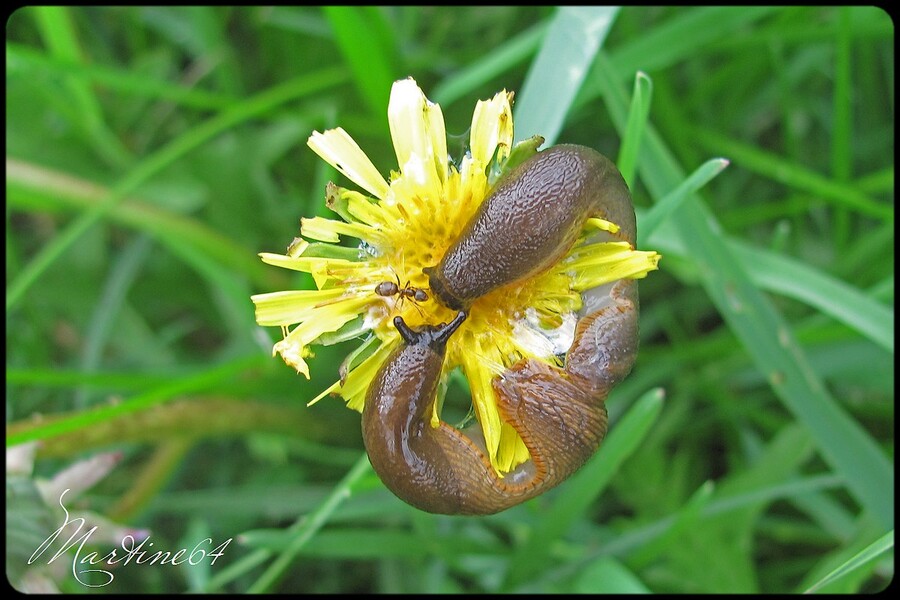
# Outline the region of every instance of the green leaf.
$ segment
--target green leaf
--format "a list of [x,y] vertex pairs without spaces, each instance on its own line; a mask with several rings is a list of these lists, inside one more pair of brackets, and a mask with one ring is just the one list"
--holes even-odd
[[286,574],[287,570],[295,560],[299,553],[324,525],[346,498],[350,496],[351,490],[358,480],[370,471],[370,465],[367,456],[363,455],[354,466],[334,488],[327,498],[310,515],[305,515],[290,528],[294,537],[288,547],[281,552],[249,589],[249,593],[261,593],[269,590]]
[[729,157],[736,165],[800,191],[814,195],[837,206],[885,221],[892,221],[894,217],[894,210],[892,205],[876,201],[853,185],[830,179],[800,164],[795,163],[783,157],[732,139],[716,132],[696,127],[692,133],[695,140],[709,151]]
[[651,238],[656,229],[685,201],[706,184],[725,169],[729,164],[728,159],[716,158],[704,163],[672,191],[656,202],[652,208],[644,214],[640,221],[638,247],[646,247],[647,240]]
[[[785,405],[811,432],[824,459],[844,477],[851,494],[881,522],[890,527],[893,523],[893,469],[888,459],[875,441],[830,395],[818,377],[814,374],[784,319],[752,282],[740,262],[724,242],[714,217],[698,200],[683,204],[671,217],[687,249],[698,268],[703,286],[725,320],[769,381],[772,388]],[[655,196],[661,197],[684,179],[684,172],[651,128],[647,141],[647,158],[642,163],[643,180]],[[626,100],[612,68],[602,54],[597,58],[605,64],[603,83],[605,98],[616,126],[624,130],[626,114]]]
[[436,85],[430,95],[439,104],[446,106],[472,93],[492,78],[502,74],[523,61],[535,51],[546,31],[547,24],[542,22],[514,36],[499,46],[487,51],[480,59],[468,64]]
[[595,560],[586,565],[579,575],[574,585],[574,592],[580,594],[600,593],[619,594],[642,594],[651,593],[650,589],[630,570],[618,560],[611,558],[603,557]]
[[638,448],[656,421],[663,406],[663,393],[661,389],[653,389],[644,394],[619,421],[610,427],[610,431],[597,453],[574,475],[560,488],[560,492],[550,509],[542,512],[541,519],[535,526],[527,540],[516,551],[510,562],[510,568],[504,588],[512,588],[525,581],[528,575],[539,571],[539,565],[546,559],[551,541],[565,536],[576,520],[582,517],[593,501],[600,495],[614,475],[619,466]]
[[[354,77],[355,84],[362,98],[367,104],[372,115],[379,118],[380,124],[385,122],[382,118],[386,113],[392,82],[399,77],[393,66],[394,58],[393,42],[389,25],[385,20],[379,7],[353,6],[326,6],[321,9],[331,25],[337,44]],[[364,45],[358,42],[366,39]]]
[[850,286],[817,270],[779,254],[759,249],[738,241],[730,241],[729,247],[744,265],[752,265],[749,274],[754,282],[762,288],[800,300],[846,324],[890,352],[894,353],[894,313],[890,308]]
[[260,363],[265,357],[255,356],[245,357],[218,365],[214,365],[193,375],[165,383],[152,390],[116,404],[104,405],[45,423],[38,422],[33,426],[8,434],[6,438],[7,447],[26,442],[43,439],[85,428],[121,415],[140,411],[173,399],[188,392],[206,389],[217,384],[225,377],[238,375],[249,367]]
[[825,586],[837,581],[862,568],[881,557],[885,553],[893,549],[894,545],[894,529],[890,531],[835,569],[815,584],[808,588],[804,593],[813,593]]
[[642,139],[649,114],[652,95],[652,81],[649,76],[639,70],[635,75],[634,88],[625,131],[622,137],[622,142],[616,164],[629,187],[633,190],[635,183],[634,178]]
[[597,52],[602,45],[618,13],[618,7],[560,7],[549,26],[539,52],[533,62],[517,99],[515,110],[515,140],[523,140],[536,135],[543,136],[550,146],[555,142],[568,112]]
[[[727,236],[719,236],[724,240],[734,259],[757,286],[768,291],[778,293],[805,303],[853,329],[890,352],[894,353],[894,312],[874,298],[809,265],[775,252],[753,246]],[[690,259],[690,251],[686,242],[675,238],[676,231],[672,223],[662,222],[661,227],[640,247],[651,247],[670,257],[675,256]],[[674,191],[657,204],[654,209],[676,195]],[[647,218],[641,217],[638,224],[643,224]]]
[[70,60],[47,56],[25,46],[8,42],[6,47],[8,76],[14,76],[42,71],[53,74],[100,84],[104,87],[119,92],[145,98],[169,100],[189,107],[210,110],[222,110],[236,101],[232,97],[209,92],[195,87],[182,86],[174,83],[156,80],[145,74],[139,74],[105,66],[83,64]]
[[[126,166],[129,162],[127,149],[107,126],[100,103],[90,86],[67,75],[64,81],[66,102],[62,106],[76,126],[84,131],[97,154],[110,164],[119,167]],[[26,9],[33,12],[39,30],[52,55],[58,59],[82,64],[84,60],[70,10],[63,6],[39,6]]]
[[341,73],[331,70],[325,70],[301,76],[276,86],[235,105],[176,138],[143,160],[115,185],[107,196],[89,211],[77,219],[40,251],[24,269],[13,277],[7,289],[6,307],[8,312],[18,303],[26,292],[43,273],[85,233],[101,220],[127,196],[142,184],[192,150],[232,127],[265,113],[286,102],[336,84],[342,79]]

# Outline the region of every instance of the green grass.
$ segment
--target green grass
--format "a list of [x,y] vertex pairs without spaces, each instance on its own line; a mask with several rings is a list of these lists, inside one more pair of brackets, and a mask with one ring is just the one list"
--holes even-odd
[[[894,139],[893,23],[883,11],[866,7],[527,8],[491,7],[26,8],[14,12],[7,23],[7,448],[37,441],[33,470],[7,469],[7,575],[16,586],[38,579],[66,592],[444,592],[858,593],[882,590],[893,579]],[[487,518],[438,517],[413,510],[386,491],[364,458],[357,414],[328,398],[309,408],[305,404],[333,382],[349,345],[318,347],[309,382],[269,353],[278,333],[255,326],[250,294],[310,286],[309,279],[261,264],[256,253],[284,251],[304,216],[325,215],[324,184],[336,176],[304,144],[311,131],[341,125],[385,174],[397,166],[386,128],[386,102],[391,81],[410,75],[442,106],[452,149],[459,150],[476,102],[504,88],[515,91],[516,136],[589,145],[617,160],[632,189],[638,214],[639,246],[663,253],[660,269],[641,282],[641,351],[633,373],[609,398],[611,430],[599,453],[564,485],[525,504]],[[26,564],[62,517],[37,501],[35,484],[103,451],[121,451],[122,461],[70,505],[152,533],[155,549],[192,548],[203,539],[229,544],[213,565],[120,565],[106,588],[85,588],[67,571]],[[103,557],[109,544],[89,544]]]

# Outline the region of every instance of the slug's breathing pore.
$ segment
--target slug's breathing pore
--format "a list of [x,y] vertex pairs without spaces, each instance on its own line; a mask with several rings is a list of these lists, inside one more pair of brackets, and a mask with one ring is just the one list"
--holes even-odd
[[411,330],[399,316],[393,321],[405,341],[387,358],[368,389],[362,420],[363,437],[372,465],[387,487],[406,502],[429,512],[449,514],[492,514],[523,502],[564,481],[596,451],[608,428],[605,400],[610,390],[631,371],[638,347],[638,305],[636,281],[626,278],[604,287],[579,319],[563,369],[535,359],[522,359],[491,381],[501,418],[516,430],[529,452],[531,458],[501,478],[492,467],[478,425],[459,430],[442,421],[437,428],[430,425],[448,339],[461,324],[473,302],[490,291],[549,269],[569,251],[589,217],[599,217],[620,226],[615,237],[635,246],[635,218],[627,186],[613,163],[590,148],[563,144],[536,154],[503,178],[435,268],[426,269],[433,297],[459,313],[450,323]]

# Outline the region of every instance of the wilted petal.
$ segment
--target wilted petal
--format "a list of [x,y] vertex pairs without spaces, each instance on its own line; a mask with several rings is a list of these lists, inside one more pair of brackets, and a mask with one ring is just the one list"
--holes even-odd
[[69,500],[73,499],[102,479],[123,459],[123,452],[109,452],[99,454],[87,459],[75,463],[57,474],[50,481],[37,481],[37,485],[45,502],[52,505],[57,503],[60,497],[66,490],[70,490]]
[[6,453],[6,467],[7,475],[13,474],[30,476],[32,472],[34,461],[34,457],[38,446],[38,442],[28,442],[7,448]]

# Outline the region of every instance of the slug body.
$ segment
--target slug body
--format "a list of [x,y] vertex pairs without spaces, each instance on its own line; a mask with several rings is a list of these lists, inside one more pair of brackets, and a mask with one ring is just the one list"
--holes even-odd
[[457,241],[451,246],[437,266],[425,269],[431,290],[447,306],[455,310],[465,310],[478,298],[503,285],[537,274],[555,264],[577,240],[587,217],[600,217],[620,226],[619,238],[634,243],[635,219],[630,195],[619,171],[609,159],[590,148],[574,145],[559,145],[538,153],[518,166],[501,180],[464,229]]
[[[450,467],[441,450],[439,439],[431,432],[430,413],[435,399],[447,340],[467,316],[461,311],[453,322],[435,327],[428,326],[418,331],[411,331],[399,315],[394,321],[405,342],[389,356],[369,387],[362,417],[363,438],[370,461],[385,485],[402,499],[415,506],[432,512],[453,513],[459,492]],[[424,501],[420,500],[423,495],[428,498]]]
[[636,357],[638,341],[638,303],[636,282],[626,279],[594,290],[576,326],[574,339],[562,369],[531,358],[517,363],[492,381],[501,418],[519,433],[532,458],[501,478],[491,466],[478,425],[459,430],[444,422],[433,428],[429,422],[436,399],[447,340],[465,318],[467,306],[489,291],[549,268],[570,249],[588,217],[601,217],[619,225],[618,238],[635,244],[635,222],[629,192],[614,164],[592,150],[576,146],[558,146],[530,158],[500,183],[438,266],[429,272],[432,293],[443,303],[460,311],[452,323],[412,330],[399,317],[393,320],[405,341],[385,361],[368,390],[362,420],[363,437],[373,467],[387,487],[406,502],[428,512],[448,514],[493,514],[532,498],[564,481],[596,451],[607,430],[606,398],[610,390],[629,373]]

